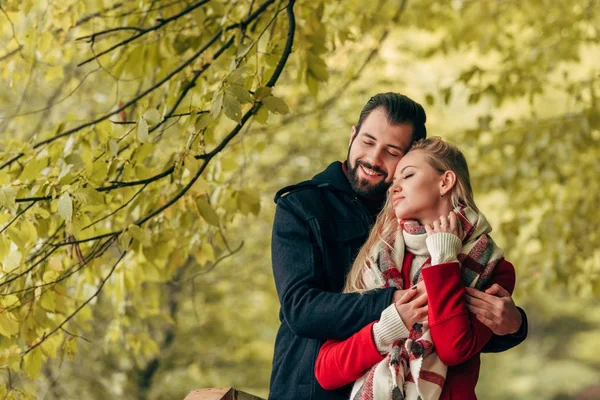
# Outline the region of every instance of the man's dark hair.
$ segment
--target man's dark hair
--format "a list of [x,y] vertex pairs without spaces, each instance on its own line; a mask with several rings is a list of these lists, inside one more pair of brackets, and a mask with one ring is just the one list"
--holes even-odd
[[356,125],[356,135],[360,132],[361,125],[371,112],[376,109],[381,108],[386,112],[389,123],[394,125],[405,124],[411,124],[413,128],[413,132],[411,144],[421,139],[426,138],[426,129],[425,125],[426,119],[426,113],[421,105],[408,97],[398,93],[389,92],[378,94],[370,98],[362,110],[358,121]]

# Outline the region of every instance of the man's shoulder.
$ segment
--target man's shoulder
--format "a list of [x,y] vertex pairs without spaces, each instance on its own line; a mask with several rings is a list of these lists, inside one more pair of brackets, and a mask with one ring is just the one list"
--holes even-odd
[[281,189],[275,194],[274,200],[277,204],[281,199],[285,198],[289,200],[299,200],[310,199],[315,196],[318,196],[325,192],[332,191],[347,192],[351,192],[350,186],[343,172],[342,165],[339,161],[331,164],[323,171],[315,176],[311,179],[287,186]]
[[328,192],[336,189],[322,182],[306,181],[297,184],[282,188],[275,196],[275,203],[279,206],[283,206],[292,210],[297,214],[307,219],[321,215],[328,208],[328,204],[332,201]]

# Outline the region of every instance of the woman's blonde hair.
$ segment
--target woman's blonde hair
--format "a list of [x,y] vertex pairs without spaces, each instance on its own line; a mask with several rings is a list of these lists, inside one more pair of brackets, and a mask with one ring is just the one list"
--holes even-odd
[[[456,176],[456,182],[449,194],[453,208],[462,206],[471,208],[478,213],[474,200],[467,163],[463,153],[454,145],[445,141],[438,137],[432,137],[416,141],[408,152],[419,151],[423,152],[429,165],[430,165],[441,174],[447,171],[453,171]],[[389,240],[397,233],[398,223],[388,194],[384,207],[379,214],[366,242],[360,250],[347,277],[343,293],[363,293],[373,288],[367,287],[364,281],[364,273],[366,268],[377,268],[376,261],[372,259],[371,253],[374,248],[379,248],[382,241],[385,246],[392,247]]]

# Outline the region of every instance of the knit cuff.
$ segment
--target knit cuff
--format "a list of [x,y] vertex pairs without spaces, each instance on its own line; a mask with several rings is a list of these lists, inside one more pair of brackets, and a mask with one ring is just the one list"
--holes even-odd
[[376,346],[380,354],[387,354],[391,349],[392,344],[400,339],[407,338],[409,334],[409,332],[398,313],[394,304],[392,304],[382,312],[380,320],[373,325],[373,334]]
[[457,256],[462,247],[462,242],[460,238],[452,233],[442,232],[432,234],[426,238],[426,244],[431,257],[431,265],[435,265],[449,262],[458,261]]

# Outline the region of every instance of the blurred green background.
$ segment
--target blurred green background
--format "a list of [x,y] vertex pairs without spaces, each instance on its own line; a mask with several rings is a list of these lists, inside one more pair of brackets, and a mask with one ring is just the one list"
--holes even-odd
[[[111,286],[92,303],[93,310],[73,358],[45,359],[32,396],[39,398],[108,398],[177,399],[195,388],[231,386],[266,398],[279,308],[270,265],[270,233],[275,207],[272,197],[279,188],[312,177],[333,161],[345,159],[351,128],[369,97],[381,91],[403,92],[426,108],[428,134],[453,142],[463,150],[469,163],[477,203],[494,228],[493,235],[517,270],[516,301],[529,316],[529,337],[523,344],[503,354],[484,355],[477,392],[480,399],[516,399],[547,400],[570,399],[600,381],[600,227],[600,111],[598,104],[600,93],[600,4],[593,0],[534,0],[372,1],[324,2],[296,2],[297,28],[294,49],[275,91],[290,106],[287,115],[271,115],[267,124],[250,123],[243,135],[230,142],[207,184],[216,191],[233,181],[257,199],[250,212],[242,207],[226,222],[227,242],[240,250],[229,256],[203,246],[189,252],[195,254],[194,267],[172,279],[145,279],[122,295],[138,309],[158,310],[144,314],[117,311]],[[56,54],[52,66],[63,66],[56,79],[33,75],[25,66],[44,64],[10,52],[37,34],[36,46],[44,45],[44,31],[32,23],[46,11],[54,22],[68,30],[83,16],[116,6],[117,2],[74,2],[63,5],[1,2],[4,8],[0,15],[1,47],[0,134],[6,146],[11,139],[30,144],[52,131],[60,121],[86,120],[113,107],[122,94],[139,92],[133,66],[118,67],[125,79],[116,98],[110,74],[101,71],[88,79],[89,86],[53,106],[52,112],[26,114],[69,92],[61,83],[83,81],[74,66],[88,47],[65,48],[63,58]],[[100,15],[90,30],[122,25],[134,26],[143,23],[128,4],[129,16]],[[207,3],[205,16],[221,16],[251,7],[251,1]],[[189,244],[194,233],[192,225],[168,231],[170,250]],[[148,63],[137,75],[162,74],[169,60],[158,62],[143,52],[134,63]],[[197,84],[205,88],[202,101],[210,107],[216,74]],[[283,44],[286,25],[282,21],[268,39]],[[54,34],[46,45],[61,50],[59,43],[75,43],[71,39]],[[185,42],[175,29],[162,39],[174,46]],[[192,2],[175,2],[161,11],[173,14]],[[198,17],[197,26],[182,28],[194,33],[210,25]],[[218,199],[213,206],[221,218],[229,209]],[[218,138],[228,124],[219,122],[213,131]],[[155,2],[140,1],[140,11],[156,6]],[[168,130],[186,132],[182,121]],[[169,145],[156,141],[156,149],[166,151]],[[1,163],[12,157],[7,147]]]

